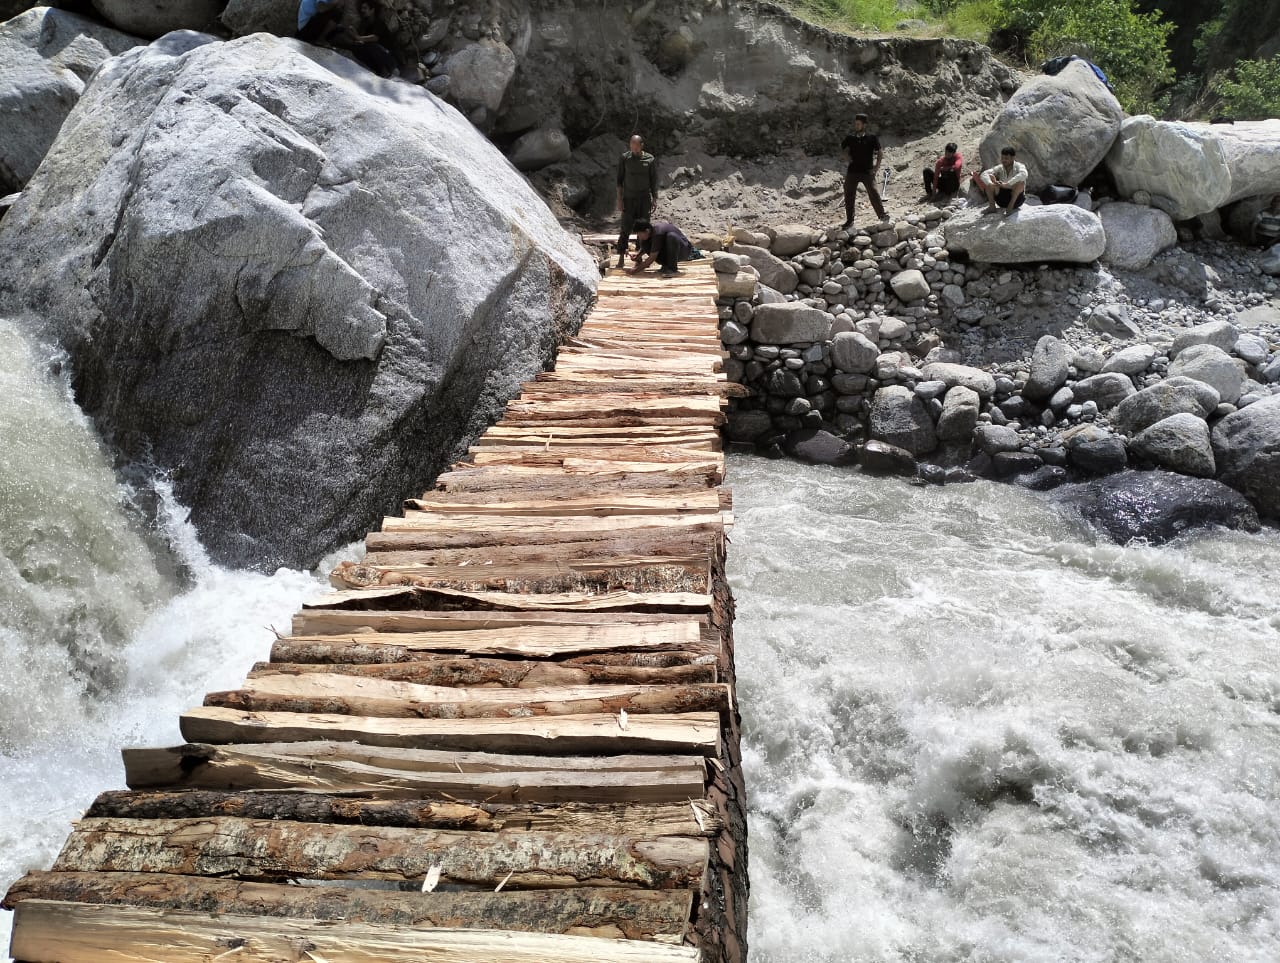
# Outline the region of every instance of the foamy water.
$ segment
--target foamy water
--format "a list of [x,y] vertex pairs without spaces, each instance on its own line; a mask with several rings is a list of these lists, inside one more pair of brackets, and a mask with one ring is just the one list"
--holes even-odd
[[1039,495],[989,484],[923,489],[835,470],[734,458],[730,474],[737,516],[729,567],[739,610],[735,627],[750,809],[753,961],[1179,961],[1280,960],[1280,535],[1216,533],[1157,548],[1115,548],[1056,516]]

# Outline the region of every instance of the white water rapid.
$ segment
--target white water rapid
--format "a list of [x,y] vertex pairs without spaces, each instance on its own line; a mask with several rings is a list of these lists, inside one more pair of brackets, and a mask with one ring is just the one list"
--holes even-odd
[[1057,517],[1040,495],[988,483],[929,489],[788,463],[734,457],[728,478],[736,500],[730,571],[738,612],[735,629],[750,814],[752,963],[887,961],[1141,961],[1280,960],[1280,533],[1207,533],[1158,548],[1118,548]]
[[[29,869],[48,869],[74,820],[101,790],[124,787],[119,749],[126,745],[181,745],[177,722],[180,711],[199,704],[206,690],[236,687],[253,661],[267,656],[273,624],[284,628],[304,597],[326,589],[312,574],[281,570],[271,576],[223,570],[211,564],[175,506],[163,532],[144,534],[128,506],[129,493],[118,485],[93,431],[70,399],[66,383],[51,372],[52,353],[31,344],[13,324],[0,319],[0,892]],[[190,584],[176,585],[171,561],[157,561],[156,544],[165,542],[191,574]],[[0,911],[0,959],[6,960],[12,914]]]

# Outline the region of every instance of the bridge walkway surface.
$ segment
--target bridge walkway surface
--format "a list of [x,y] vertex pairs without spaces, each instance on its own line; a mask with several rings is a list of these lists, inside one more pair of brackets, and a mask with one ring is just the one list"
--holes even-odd
[[372,963],[376,961],[741,961],[745,958],[746,850],[732,643],[732,600],[724,576],[726,533],[732,522],[719,435],[727,395],[710,265],[695,262],[675,280],[610,273],[588,322],[459,463],[366,540],[364,559],[334,570],[335,593],[306,604],[238,690],[211,693],[179,720],[185,746],[123,750],[127,791],[105,791],[75,825],[50,872],[31,872],[10,888],[3,905],[15,912],[11,954],[26,963]]

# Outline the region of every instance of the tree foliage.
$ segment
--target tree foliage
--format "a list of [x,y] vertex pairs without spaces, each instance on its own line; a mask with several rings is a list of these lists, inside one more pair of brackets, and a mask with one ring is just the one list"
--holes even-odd
[[1280,118],[1280,55],[1267,60],[1251,60],[1239,61],[1234,70],[1235,79],[1220,79],[1213,84],[1213,90],[1221,99],[1224,112],[1235,119],[1248,120],[1258,120],[1270,118]]
[[1170,64],[1168,40],[1174,26],[1163,21],[1158,11],[1147,14],[1136,13],[1132,0],[999,0],[1000,27],[1010,31],[1021,40],[1028,55],[1037,61],[1073,53],[1097,63],[1111,80],[1118,98],[1127,110],[1137,113],[1151,109],[1158,91],[1173,82],[1174,72]]

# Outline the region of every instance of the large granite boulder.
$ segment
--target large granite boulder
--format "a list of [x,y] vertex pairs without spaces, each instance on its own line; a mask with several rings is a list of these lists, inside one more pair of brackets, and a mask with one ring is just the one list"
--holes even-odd
[[1148,266],[1156,254],[1175,245],[1177,241],[1177,232],[1169,215],[1160,209],[1121,202],[1104,204],[1099,211],[1105,234],[1105,247],[1102,257],[1104,262],[1125,270],[1140,270]]
[[1128,459],[1125,443],[1118,435],[1102,426],[1090,423],[1084,423],[1067,430],[1063,436],[1069,459],[1075,468],[1084,472],[1103,475],[1119,471],[1126,467]]
[[1168,368],[1169,375],[1190,378],[1210,386],[1218,392],[1221,401],[1231,404],[1238,400],[1243,390],[1245,375],[1242,363],[1214,344],[1194,344],[1180,351]]
[[1163,468],[1196,477],[1213,478],[1216,472],[1208,425],[1204,420],[1191,413],[1181,413],[1166,418],[1145,429],[1133,439],[1131,446],[1134,453]]
[[1127,471],[1083,484],[1063,486],[1054,492],[1055,500],[1099,529],[1117,543],[1124,544],[1142,538],[1151,544],[1161,544],[1187,531],[1214,525],[1251,531],[1259,529],[1258,514],[1244,497],[1220,482],[1161,471]]
[[875,370],[880,352],[876,344],[859,332],[853,331],[844,331],[836,334],[831,341],[831,362],[833,367],[839,371],[862,374]]
[[0,24],[0,196],[20,190],[41,162],[93,71],[105,60],[143,42],[81,16],[40,5]]
[[[461,47],[447,58],[445,66],[449,79],[449,98],[475,120],[491,123],[503,102],[508,87],[515,73],[517,64],[513,51],[501,40],[483,39]],[[476,110],[484,111],[477,116]]]
[[1001,148],[1013,145],[1019,160],[1027,165],[1029,190],[1035,192],[1048,185],[1077,185],[1102,162],[1120,130],[1124,112],[1117,99],[1085,61],[1073,61],[1056,75],[1037,75],[1022,85],[1009,100],[980,145],[980,159],[984,169],[998,164]]
[[1153,203],[1165,210],[1175,220],[1184,220],[1213,211],[1238,199],[1273,193],[1280,182],[1280,120],[1215,125],[1200,123],[1159,121],[1147,115],[1126,118],[1106,161],[1121,196],[1129,197],[1142,190],[1151,195]]
[[1106,242],[1102,223],[1098,216],[1074,205],[1056,204],[1040,206],[1025,205],[1007,217],[1000,213],[987,214],[982,207],[969,208],[947,221],[944,227],[946,246],[953,251],[964,251],[974,261],[1003,264],[1053,262],[1091,263],[1103,254]]
[[936,361],[925,365],[921,373],[925,380],[942,382],[949,388],[959,385],[969,388],[983,398],[989,398],[995,393],[995,379],[990,373],[979,368],[956,363]]
[[777,225],[774,229],[774,234],[769,249],[775,255],[782,258],[792,257],[807,250],[821,237],[821,233],[803,224],[788,223]]
[[225,5],[225,0],[92,0],[93,6],[107,22],[125,32],[152,40],[174,30],[208,30],[215,26],[218,17]]
[[17,206],[0,224],[0,309],[67,347],[79,402],[123,457],[165,471],[214,559],[236,565],[305,565],[371,527],[407,495],[421,491],[551,358],[558,340],[576,330],[594,290],[596,265],[496,149],[456,112],[419,88],[380,80],[338,54],[261,34],[222,44],[196,34],[175,33],[104,63]]
[[1280,396],[1272,396],[1227,415],[1216,424],[1212,432],[1212,443],[1220,480],[1246,495],[1265,518],[1280,519]]

